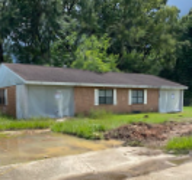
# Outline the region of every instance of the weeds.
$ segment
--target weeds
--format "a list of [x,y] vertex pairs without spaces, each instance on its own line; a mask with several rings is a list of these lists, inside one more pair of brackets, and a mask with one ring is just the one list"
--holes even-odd
[[166,146],[166,150],[168,151],[172,151],[172,152],[177,154],[184,153],[188,153],[191,149],[192,151],[192,136],[188,137],[176,137],[168,141],[167,145]]
[[100,133],[105,131],[105,127],[102,125],[95,123],[95,121],[90,121],[87,123],[86,121],[72,120],[73,121],[68,121],[54,124],[51,129],[52,131],[57,132],[67,133],[68,134],[75,135],[82,138],[91,139],[101,139],[102,135],[102,134]]
[[128,114],[116,115],[109,112],[107,112],[103,110],[96,110],[98,111],[92,110],[89,116],[87,117],[78,117],[61,123],[55,124],[51,127],[52,131],[57,132],[65,133],[78,136],[83,138],[90,139],[95,139],[102,138],[102,132],[103,132],[114,129],[123,125],[124,125],[136,122],[153,123],[163,123],[171,120],[180,121],[186,118],[192,117],[192,109],[187,107],[183,113],[166,114],[152,113],[132,114]]

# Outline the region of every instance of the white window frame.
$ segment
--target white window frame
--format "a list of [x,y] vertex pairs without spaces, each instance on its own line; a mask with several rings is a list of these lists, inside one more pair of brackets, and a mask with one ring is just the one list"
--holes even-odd
[[[132,101],[132,89],[129,89],[128,94],[128,105],[132,105],[133,104]],[[148,94],[147,89],[142,90],[144,91],[144,96],[143,99],[144,97],[143,102],[142,104],[145,105],[147,104],[147,96]],[[135,105],[137,105],[136,103]]]
[[[100,105],[99,102],[99,90],[101,89],[95,89],[94,92],[94,104],[95,106],[99,106]],[[105,105],[117,105],[117,89],[112,89],[114,88],[110,89],[113,90],[113,103],[111,104],[102,104]]]

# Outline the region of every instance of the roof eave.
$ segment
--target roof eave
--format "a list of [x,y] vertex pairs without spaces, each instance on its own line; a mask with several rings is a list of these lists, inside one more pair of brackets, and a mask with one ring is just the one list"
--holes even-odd
[[76,86],[93,87],[105,87],[122,88],[144,88],[149,89],[147,88],[152,89],[178,89],[185,90],[189,88],[185,86],[156,86],[140,85],[127,85],[121,84],[123,85],[117,84],[109,84],[93,83],[85,83],[69,82],[53,82],[37,81],[25,81],[25,84],[30,85],[47,85],[54,86],[52,85],[57,86],[69,86],[73,87]]

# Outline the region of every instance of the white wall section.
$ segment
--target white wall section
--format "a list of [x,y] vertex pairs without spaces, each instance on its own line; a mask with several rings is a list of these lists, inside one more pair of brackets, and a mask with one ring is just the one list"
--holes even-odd
[[[17,117],[18,119],[25,118],[42,117],[59,118],[66,116],[73,116],[74,114],[74,103],[73,88],[60,87],[54,86],[17,86]],[[57,94],[58,90],[61,94],[61,96],[57,98],[56,94]]]
[[160,90],[159,103],[159,112],[164,113],[174,112],[178,112],[182,111],[183,97],[182,98],[183,94],[180,90]]

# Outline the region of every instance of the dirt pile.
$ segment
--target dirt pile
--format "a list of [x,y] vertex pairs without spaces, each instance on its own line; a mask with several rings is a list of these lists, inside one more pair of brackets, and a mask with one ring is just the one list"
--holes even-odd
[[176,136],[180,136],[191,135],[192,133],[192,123],[187,122],[185,123],[172,122],[168,122],[161,124],[149,124],[141,122],[139,123],[134,123],[122,126],[108,132],[104,134],[105,139],[117,139],[122,140],[128,142],[150,142],[165,141],[171,138]]

